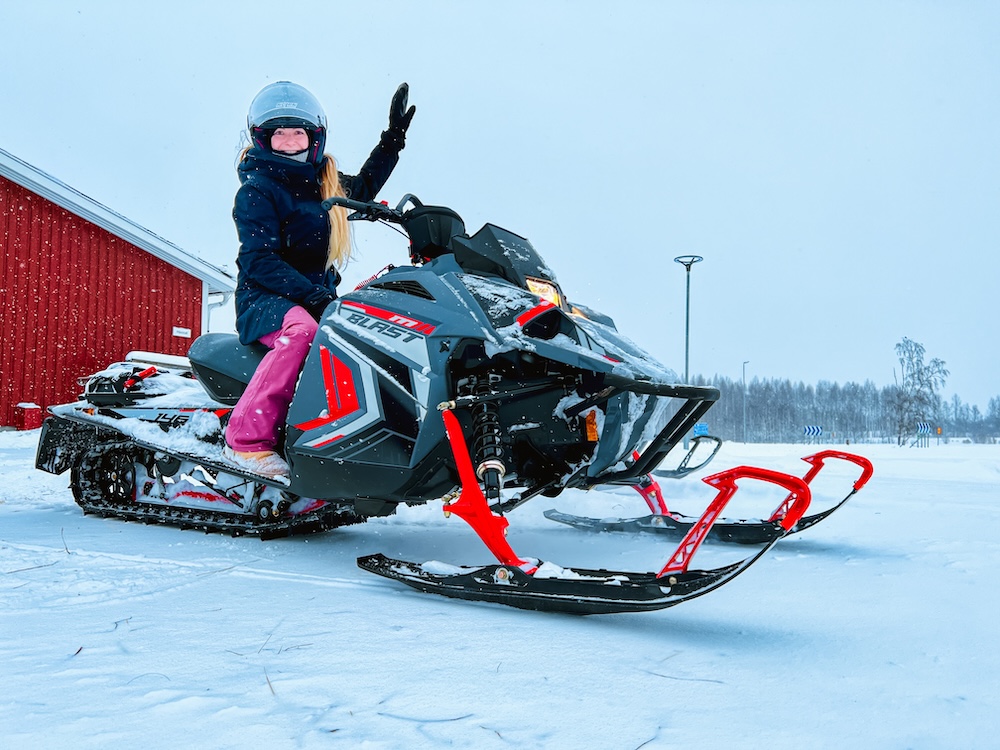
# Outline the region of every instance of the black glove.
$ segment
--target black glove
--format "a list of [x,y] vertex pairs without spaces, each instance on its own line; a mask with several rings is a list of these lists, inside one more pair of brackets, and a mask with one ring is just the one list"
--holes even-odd
[[322,315],[327,306],[337,298],[334,294],[326,290],[318,290],[311,294],[303,301],[302,305],[317,322],[322,318]]
[[388,130],[399,136],[401,140],[405,134],[410,124],[415,112],[415,106],[410,106],[407,109],[408,99],[408,84],[404,82],[398,88],[393,97],[389,114],[389,126]]

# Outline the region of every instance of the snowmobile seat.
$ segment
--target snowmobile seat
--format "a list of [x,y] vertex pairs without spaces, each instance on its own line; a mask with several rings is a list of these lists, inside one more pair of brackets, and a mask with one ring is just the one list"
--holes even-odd
[[224,404],[235,405],[241,396],[260,362],[269,350],[264,345],[257,343],[246,345],[240,344],[237,334],[221,333],[207,333],[197,338],[190,348],[188,355],[192,369],[197,379],[212,398]]

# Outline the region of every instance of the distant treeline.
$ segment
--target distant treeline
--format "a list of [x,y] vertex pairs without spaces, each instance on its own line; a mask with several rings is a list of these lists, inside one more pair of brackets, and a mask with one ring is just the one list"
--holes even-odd
[[[919,425],[924,424],[930,431],[929,437],[945,439],[967,438],[979,443],[1000,439],[1000,396],[990,399],[987,413],[983,414],[978,407],[965,404],[956,396],[947,402],[939,398],[924,412],[917,416],[901,418],[900,401],[903,389],[897,386],[878,387],[873,382],[840,384],[823,381],[814,386],[785,380],[756,378],[747,382],[745,398],[742,381],[716,375],[709,380],[699,376],[691,379],[695,385],[710,385],[719,389],[721,397],[704,418],[710,433],[726,440],[764,443],[773,442],[903,442],[920,436]],[[806,427],[821,427],[823,433],[818,438],[805,435]],[[746,431],[744,435],[744,403]]]

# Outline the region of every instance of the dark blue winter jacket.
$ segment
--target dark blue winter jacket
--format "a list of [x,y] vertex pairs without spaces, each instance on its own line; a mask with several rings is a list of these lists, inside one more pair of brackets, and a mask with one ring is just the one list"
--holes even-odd
[[[296,304],[307,306],[328,295],[335,295],[339,274],[326,268],[330,230],[329,214],[321,207],[319,167],[272,154],[252,147],[238,167],[241,186],[236,196],[233,214],[240,242],[236,295],[236,326],[240,341],[246,345],[280,328],[285,314]],[[387,130],[357,176],[341,175],[341,182],[348,197],[363,201],[373,200],[390,175],[398,160],[403,138]]]

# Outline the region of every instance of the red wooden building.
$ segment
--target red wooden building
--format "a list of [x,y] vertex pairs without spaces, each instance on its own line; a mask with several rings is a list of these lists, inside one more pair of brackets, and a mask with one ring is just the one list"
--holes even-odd
[[135,350],[185,355],[192,341],[208,327],[209,308],[228,302],[236,284],[229,274],[195,257],[41,171],[0,149],[0,394],[0,426],[25,426],[25,414],[36,415],[50,405],[75,400],[81,390],[77,378],[100,370]]

